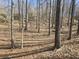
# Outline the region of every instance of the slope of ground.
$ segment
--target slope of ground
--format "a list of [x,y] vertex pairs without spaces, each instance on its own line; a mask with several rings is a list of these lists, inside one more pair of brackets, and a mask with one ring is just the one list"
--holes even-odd
[[[66,41],[63,43],[63,46],[60,49],[56,49],[53,51],[42,52],[43,53],[35,54],[35,55],[32,55],[32,57],[30,56],[32,59],[79,59],[79,38],[76,39],[73,39],[69,41]],[[32,57],[33,57],[33,58]],[[25,59],[25,58],[24,59]]]
[[[10,39],[11,41],[10,34],[10,25],[9,27],[7,23],[6,26],[2,24],[1,26],[0,24],[0,57],[1,59],[4,58],[6,59],[8,57],[11,59],[63,59],[68,58],[66,59],[71,59],[75,58],[75,59],[79,58],[78,55],[79,57],[79,51],[78,53],[79,49],[79,39],[78,41],[79,37],[78,36],[74,34],[75,32],[76,34],[76,31],[77,27],[75,26],[73,26],[74,30],[73,28],[73,33],[71,34],[73,34],[72,39],[73,40],[67,40],[68,34],[68,29],[64,27],[61,33],[61,37],[62,41],[61,39],[62,43],[62,47],[60,49],[56,50],[57,49],[53,50],[54,42],[54,30],[55,32],[54,28],[52,32],[52,27],[51,30],[51,34],[52,35],[48,36],[48,27],[47,25],[43,27],[41,23],[41,30],[39,34],[37,31],[37,29],[35,29],[35,23],[29,23],[28,26],[28,31],[26,32],[24,32],[24,41],[23,45],[24,43],[24,48],[22,49],[20,49],[22,36],[21,37],[22,33],[17,30],[18,26],[18,24],[13,24],[13,34],[14,40],[16,47],[16,49],[7,49],[11,47],[10,44],[11,44]],[[48,51],[51,50],[53,51]]]

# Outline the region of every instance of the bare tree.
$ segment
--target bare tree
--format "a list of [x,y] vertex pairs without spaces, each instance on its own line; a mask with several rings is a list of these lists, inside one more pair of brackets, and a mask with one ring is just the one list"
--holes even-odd
[[52,21],[51,19],[52,25],[52,29],[54,27],[55,21],[56,15],[55,17],[56,13],[56,1],[58,0],[53,0],[52,7]]
[[70,40],[72,36],[72,29],[73,19],[75,7],[75,0],[72,0],[71,3],[72,4],[71,13],[70,24],[69,35],[68,40]]
[[47,35],[50,35],[50,26],[51,14],[51,0],[50,0],[50,4],[49,15],[49,19],[48,17],[49,21],[49,34]]
[[79,34],[79,18],[78,21],[78,25],[77,34]]
[[79,36],[79,17],[77,18],[78,20],[78,26],[77,33]]
[[51,1],[53,2],[52,5],[52,21],[51,19],[52,24],[52,28],[53,28],[55,20],[55,11],[56,13],[55,8],[56,8],[55,5],[56,7],[55,3],[56,5],[56,0]]
[[20,16],[21,18],[20,11],[20,0],[18,0],[18,8],[19,20],[19,32],[21,28],[21,24],[20,21],[21,23],[20,19],[21,21]]
[[24,1],[22,0],[22,6],[21,10],[22,16],[21,14],[22,20],[22,35],[21,44],[21,48],[23,48],[23,43],[24,35],[23,37],[24,28],[24,24],[23,13],[23,7]]
[[27,0],[26,1],[26,16],[25,14],[26,18],[25,25],[25,29],[23,30],[27,30]]
[[65,0],[62,0],[61,7],[61,29],[63,25],[63,16],[64,10]]
[[69,7],[68,14],[68,23],[67,21],[68,28],[70,25],[70,19],[71,15],[70,17],[71,11],[72,4],[71,2]]
[[38,27],[38,0],[37,1],[37,9],[36,7],[37,11],[36,22],[36,30]]
[[13,26],[12,21],[13,23],[13,16],[12,18],[13,14],[13,4],[14,6],[13,0],[11,0],[11,47],[14,48],[15,47],[13,37]]
[[40,0],[37,0],[38,6],[38,32],[40,32]]
[[61,23],[60,18],[60,12],[61,0],[57,0],[57,4],[56,11],[56,19],[55,23],[56,21],[55,28],[55,48],[57,48],[57,49],[61,47],[60,34],[60,28],[61,24],[59,23]]

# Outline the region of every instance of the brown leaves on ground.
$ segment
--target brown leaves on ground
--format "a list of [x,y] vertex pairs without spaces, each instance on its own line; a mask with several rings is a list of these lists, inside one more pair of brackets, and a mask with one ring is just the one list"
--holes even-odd
[[75,40],[71,39],[73,40],[67,41],[64,42],[65,46],[64,44],[60,49],[55,49],[54,51],[50,51],[42,53],[41,53],[34,59],[79,59],[79,40],[77,39],[73,39]]

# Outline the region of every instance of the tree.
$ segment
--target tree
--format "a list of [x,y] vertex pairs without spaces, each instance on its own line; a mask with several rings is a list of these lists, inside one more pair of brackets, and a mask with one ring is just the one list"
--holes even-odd
[[14,48],[15,47],[13,37],[13,23],[12,25],[13,20],[12,15],[13,17],[13,7],[14,3],[13,5],[13,0],[11,0],[11,47]]
[[37,0],[38,6],[38,32],[40,32],[40,0]]
[[25,29],[23,30],[27,30],[27,0],[26,1],[26,16],[25,14],[26,18],[25,25]]
[[50,35],[50,24],[51,16],[50,18],[51,14],[51,0],[50,0],[50,4],[49,15],[49,34],[47,35]]
[[72,0],[71,3],[72,4],[71,13],[70,24],[69,35],[68,40],[70,40],[72,36],[72,29],[73,19],[75,7],[75,0]]
[[61,23],[60,18],[60,12],[61,0],[57,0],[57,4],[56,11],[56,18],[55,23],[56,21],[55,28],[55,48],[57,48],[57,49],[61,47],[60,34],[60,28],[61,24],[59,23]]
[[55,19],[56,15],[55,17],[56,11],[56,0],[53,0],[52,11],[52,21],[51,19],[52,25],[52,29],[54,27],[55,21]]
[[78,19],[78,26],[77,33],[79,36],[79,16]]
[[23,37],[24,28],[24,24],[23,13],[23,7],[24,1],[22,0],[22,7],[21,11],[22,15],[21,14],[22,20],[22,35],[21,44],[21,48],[23,48],[23,41],[24,37],[23,39],[24,35]]
[[37,10],[36,15],[37,13],[36,20],[36,30],[38,28],[37,24],[38,26],[38,0],[37,1],[37,7],[36,8]]
[[76,12],[76,17],[75,17],[78,21],[78,26],[77,33],[79,36],[79,11]]
[[72,4],[71,2],[68,10],[68,23],[67,21],[68,28],[70,25],[70,19],[71,15],[70,17],[71,11]]
[[20,16],[21,18],[20,9],[20,0],[18,0],[18,10],[19,18],[18,16],[19,22],[19,32],[21,28],[21,26],[20,19],[21,21]]
[[63,25],[63,18],[64,10],[65,0],[62,0],[61,7],[61,29]]

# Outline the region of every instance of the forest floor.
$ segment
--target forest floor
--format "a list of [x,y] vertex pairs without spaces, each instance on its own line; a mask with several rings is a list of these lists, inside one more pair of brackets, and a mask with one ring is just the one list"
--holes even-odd
[[72,40],[71,38],[71,40],[67,40],[68,36],[68,29],[67,27],[63,27],[63,30],[61,32],[61,39],[62,47],[59,49],[53,49],[54,45],[55,30],[51,28],[51,33],[49,37],[48,32],[48,27],[47,25],[49,24],[41,24],[41,28],[40,33],[38,33],[36,28],[35,27],[35,23],[30,23],[32,22],[28,23],[28,31],[26,32],[24,32],[24,37],[23,35],[24,39],[23,37],[24,42],[23,45],[24,43],[24,48],[22,49],[20,48],[21,44],[22,35],[21,31],[20,33],[17,28],[18,28],[18,24],[14,24],[13,27],[13,37],[15,45],[16,48],[14,49],[9,49],[11,48],[10,43],[11,45],[10,38],[11,40],[10,35],[10,25],[9,27],[7,23],[6,25],[2,24],[0,26],[0,59],[8,59],[6,58],[15,59],[79,59],[79,36],[77,35],[76,34],[77,27],[75,26],[73,26]]

